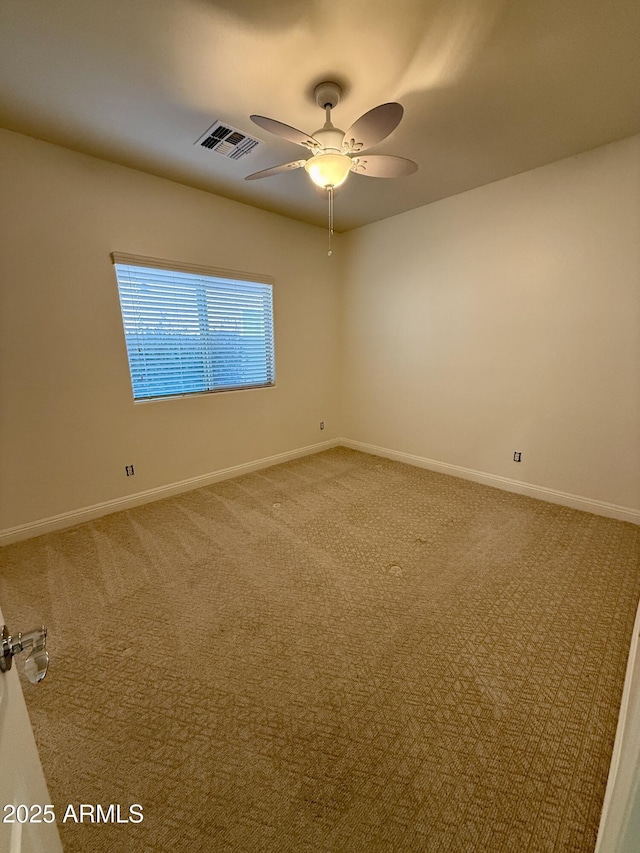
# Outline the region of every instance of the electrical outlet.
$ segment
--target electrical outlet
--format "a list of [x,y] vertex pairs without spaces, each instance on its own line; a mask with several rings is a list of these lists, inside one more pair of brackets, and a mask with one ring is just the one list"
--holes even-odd
[[320,430],[324,430],[325,425],[324,421],[321,421],[320,424]]
[[134,465],[133,464],[125,466],[126,474],[129,478],[129,476],[133,476],[135,474]]
[[513,460],[516,462],[520,462],[521,460],[521,452],[517,451],[515,451],[513,455]]

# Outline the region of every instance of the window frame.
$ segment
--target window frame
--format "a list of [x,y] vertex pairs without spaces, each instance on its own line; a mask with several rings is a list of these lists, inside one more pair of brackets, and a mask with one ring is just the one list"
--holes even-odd
[[[111,252],[110,256],[114,269],[119,300],[120,313],[126,351],[131,392],[135,404],[231,392],[257,390],[276,387],[275,340],[274,280],[271,276],[199,265],[185,262],[119,252]],[[236,282],[247,285],[267,285],[270,289],[269,305],[270,309],[270,333],[265,339],[265,368],[269,381],[237,385],[222,385],[215,388],[211,366],[214,351],[204,343],[201,348],[203,356],[203,378],[208,375],[210,380],[205,387],[192,390],[137,396],[124,311],[117,266],[146,267],[162,273],[178,272],[196,277],[213,279],[225,284]],[[203,331],[207,331],[199,318],[198,336],[201,342],[204,337]]]

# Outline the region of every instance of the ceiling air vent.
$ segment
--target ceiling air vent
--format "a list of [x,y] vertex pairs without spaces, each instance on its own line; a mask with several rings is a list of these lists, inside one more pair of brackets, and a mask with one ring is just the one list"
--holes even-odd
[[217,120],[194,144],[196,144],[213,151],[233,160],[238,160],[249,154],[254,148],[260,144],[259,140],[249,136],[241,131]]

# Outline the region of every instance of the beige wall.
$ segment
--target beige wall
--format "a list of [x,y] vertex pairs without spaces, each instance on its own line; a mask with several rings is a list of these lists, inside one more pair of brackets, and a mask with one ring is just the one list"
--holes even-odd
[[[335,259],[327,259],[325,231],[5,131],[0,131],[0,273],[2,285],[0,323],[0,531],[335,438],[338,434],[336,391],[337,380],[338,286]],[[274,279],[277,387],[133,404],[116,284],[109,254],[113,250],[271,275]],[[125,464],[135,463],[136,477],[126,479]],[[327,422],[321,434],[319,420]]]
[[[640,509],[640,137],[634,137],[365,227],[345,235],[349,259],[344,271],[343,362],[343,435],[352,440],[630,508]],[[523,453],[521,464],[511,461],[515,449]]]
[[[342,437],[356,442],[637,510],[640,506],[640,137],[636,137],[341,235],[332,259],[327,259],[325,231],[5,131],[0,131],[0,278],[0,532],[156,488]],[[273,275],[275,286],[277,388],[133,404],[117,292],[109,253],[115,250]],[[136,477],[126,479],[124,465],[135,463]],[[513,450],[523,451],[521,464],[512,462]]]

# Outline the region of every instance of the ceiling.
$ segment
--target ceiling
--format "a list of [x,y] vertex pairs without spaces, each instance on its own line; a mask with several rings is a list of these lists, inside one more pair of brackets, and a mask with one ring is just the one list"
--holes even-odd
[[[313,97],[314,84],[330,78],[342,84],[345,95],[333,114],[334,124],[346,130],[360,114],[383,102],[398,100],[406,110],[400,126],[372,152],[396,154],[418,162],[417,174],[385,181],[354,174],[336,194],[335,230],[344,231],[640,132],[640,3],[636,0],[405,0],[88,0],[0,0],[0,126],[320,226],[327,223],[326,201],[302,169],[247,183],[246,174],[307,156],[304,148],[266,133],[248,119],[251,113],[269,116],[312,134],[325,120]],[[234,161],[194,144],[217,119],[264,142],[243,159]]]

